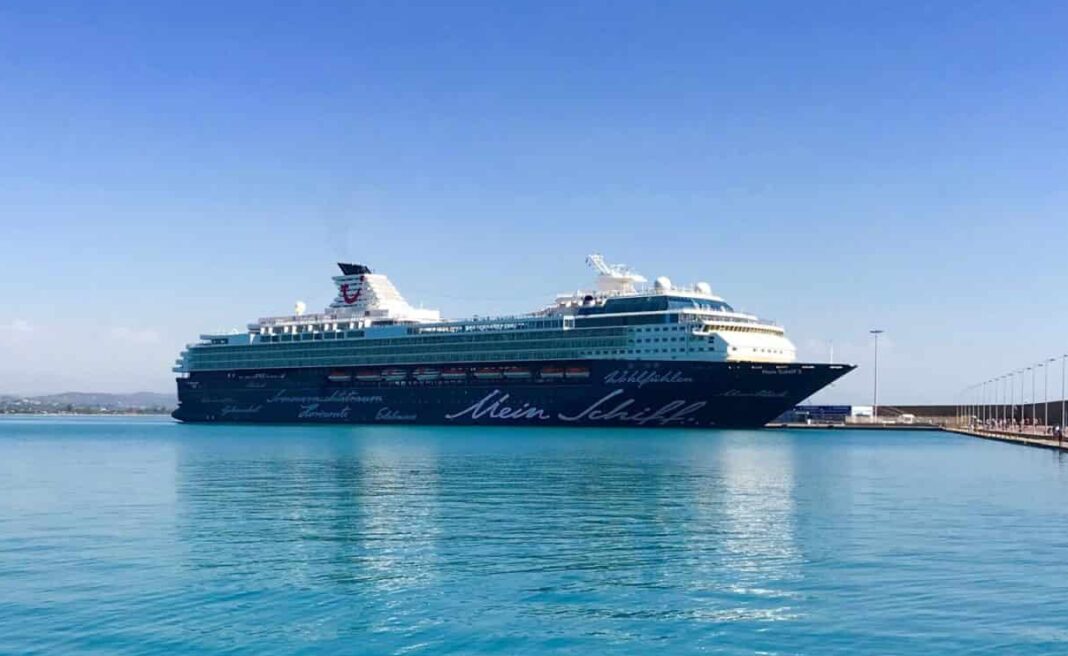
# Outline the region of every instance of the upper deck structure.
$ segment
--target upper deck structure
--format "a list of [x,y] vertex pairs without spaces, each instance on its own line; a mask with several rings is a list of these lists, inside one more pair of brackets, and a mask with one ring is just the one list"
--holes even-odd
[[577,359],[790,363],[796,359],[796,350],[779,325],[733,308],[703,281],[690,286],[674,286],[666,276],[648,285],[645,278],[621,265],[607,265],[599,254],[589,255],[586,262],[598,273],[591,289],[558,295],[552,304],[525,315],[444,320],[438,311],[410,306],[387,276],[360,264],[339,263],[341,274],[332,278],[338,294],[324,312],[260,318],[238,334],[205,334],[198,343],[189,345],[176,363],[175,372],[339,365],[345,366],[457,362],[526,361]]

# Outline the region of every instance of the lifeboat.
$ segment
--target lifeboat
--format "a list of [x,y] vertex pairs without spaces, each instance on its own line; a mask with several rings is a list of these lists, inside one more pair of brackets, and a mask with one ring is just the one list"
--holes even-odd
[[502,374],[500,370],[496,368],[480,368],[475,370],[474,375],[476,379],[484,380],[491,379],[497,379],[501,378]]
[[565,371],[566,378],[581,379],[589,378],[590,373],[588,367],[567,367]]
[[437,369],[428,367],[421,367],[414,370],[413,376],[416,380],[425,381],[436,380],[441,376],[441,372]]
[[362,382],[376,382],[382,380],[382,374],[377,370],[361,370],[356,373],[355,379]]
[[554,380],[564,378],[564,369],[560,367],[545,367],[540,370],[539,376],[541,379],[548,380]]
[[466,370],[462,368],[446,368],[441,373],[441,378],[444,380],[464,380],[467,376]]
[[407,370],[393,368],[391,369],[386,369],[382,371],[382,379],[386,381],[401,381],[407,378]]
[[339,370],[332,370],[328,376],[328,380],[332,382],[349,382],[351,379],[351,375],[347,371]]
[[502,371],[504,378],[513,380],[522,379],[528,379],[532,376],[530,370],[522,367],[506,367]]

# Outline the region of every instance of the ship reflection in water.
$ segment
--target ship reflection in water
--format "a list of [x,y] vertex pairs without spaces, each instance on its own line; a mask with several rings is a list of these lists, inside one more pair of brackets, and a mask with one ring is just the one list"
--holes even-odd
[[[562,634],[653,637],[667,623],[742,621],[763,622],[796,617],[786,585],[797,580],[800,556],[793,537],[792,462],[789,445],[762,446],[747,432],[717,434],[711,439],[671,430],[652,442],[636,430],[577,432],[531,429],[351,428],[343,429],[259,428],[229,427],[236,439],[219,445],[227,457],[183,459],[179,467],[179,495],[192,566],[210,573],[223,566],[270,579],[269,587],[312,590],[338,605],[332,621],[356,621],[377,633],[432,636],[455,631],[457,618],[466,618],[494,631],[544,621]],[[321,632],[321,617],[294,630]],[[283,435],[306,435],[296,447]]]
[[48,422],[0,422],[0,579],[4,582],[5,608],[0,614],[0,652],[325,653],[755,653],[961,653],[995,642],[1015,653],[1068,652],[1068,559],[1062,558],[1068,471],[1050,454],[932,433],[819,431],[580,430],[455,427],[188,425],[146,421]]

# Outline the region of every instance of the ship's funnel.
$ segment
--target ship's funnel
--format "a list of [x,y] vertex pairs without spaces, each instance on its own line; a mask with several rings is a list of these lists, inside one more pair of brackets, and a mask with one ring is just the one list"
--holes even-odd
[[360,264],[342,263],[339,262],[338,265],[344,275],[354,275],[369,274],[373,272],[369,267]]
[[338,293],[327,311],[336,314],[342,314],[386,320],[422,322],[440,320],[440,314],[436,311],[412,308],[385,274],[373,274],[370,268],[363,265],[339,263],[343,275],[333,277]]

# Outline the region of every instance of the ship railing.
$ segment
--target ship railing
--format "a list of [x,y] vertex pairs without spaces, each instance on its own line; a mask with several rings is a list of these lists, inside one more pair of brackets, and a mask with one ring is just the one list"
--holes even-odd
[[782,328],[781,324],[771,319],[758,318],[748,314],[749,318],[744,318],[732,316],[728,316],[694,313],[687,311],[702,322],[718,322],[735,323],[759,326],[769,326]]
[[292,315],[284,316],[264,317],[257,319],[257,324],[270,326],[294,323],[311,323],[325,321],[349,321],[354,319],[344,315],[320,313],[314,314]]

